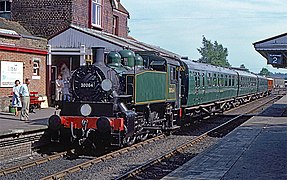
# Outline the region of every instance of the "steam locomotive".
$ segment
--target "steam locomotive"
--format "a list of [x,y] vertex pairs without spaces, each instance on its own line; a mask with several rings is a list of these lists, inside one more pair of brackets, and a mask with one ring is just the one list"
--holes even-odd
[[54,138],[58,138],[63,141],[69,140],[76,142],[80,145],[91,144],[95,147],[101,147],[130,145],[139,140],[144,140],[149,136],[164,132],[168,132],[178,128],[181,124],[193,121],[194,117],[217,113],[239,105],[268,94],[268,87],[266,78],[248,72],[199,63],[186,59],[181,59],[160,55],[155,52],[141,51],[135,53],[129,50],[122,50],[118,52],[109,52],[105,59],[104,48],[93,48],[94,64],[80,67],[73,72],[71,80],[71,85],[72,101],[63,103],[62,108],[59,115],[52,115],[49,119],[49,128],[54,135]]

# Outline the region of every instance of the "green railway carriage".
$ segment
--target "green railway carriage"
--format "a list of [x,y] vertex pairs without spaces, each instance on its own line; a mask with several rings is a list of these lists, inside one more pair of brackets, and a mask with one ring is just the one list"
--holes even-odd
[[250,94],[256,94],[258,89],[257,86],[258,86],[258,82],[257,75],[253,74],[249,72],[237,70],[235,70],[238,74],[238,82],[239,80],[238,89],[238,96],[242,96]]
[[257,90],[258,93],[264,94],[268,92],[268,79],[265,77],[258,75],[257,74],[257,79],[258,83]]
[[182,106],[186,107],[198,105],[227,99],[237,96],[237,92],[238,80],[236,72],[227,68],[218,67],[206,64],[199,63],[188,60],[182,60],[182,65],[184,70],[181,74],[182,82]]

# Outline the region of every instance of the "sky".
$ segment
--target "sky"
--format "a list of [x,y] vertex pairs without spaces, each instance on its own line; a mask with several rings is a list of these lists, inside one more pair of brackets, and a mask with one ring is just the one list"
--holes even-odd
[[213,42],[216,41],[228,49],[229,54],[227,58],[230,64],[235,67],[239,67],[242,64],[251,71],[257,73],[264,67],[273,72],[278,72],[287,73],[287,69],[276,69],[269,65],[267,67],[267,60],[254,50],[253,43],[262,40],[287,32],[287,11],[286,0],[121,0],[121,2],[130,13],[130,17],[128,24],[130,32],[129,35],[140,41],[159,46],[183,56],[187,56],[193,60],[199,59],[200,55],[196,49],[202,47],[202,35]]

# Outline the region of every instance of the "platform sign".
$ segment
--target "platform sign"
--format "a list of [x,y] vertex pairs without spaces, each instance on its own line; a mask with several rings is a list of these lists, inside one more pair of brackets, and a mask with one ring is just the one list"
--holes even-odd
[[284,65],[283,56],[282,54],[278,53],[274,54],[268,54],[268,64],[271,64],[275,66],[280,66]]
[[23,62],[17,62],[1,61],[1,70],[0,83],[0,87],[13,87],[15,83],[15,80],[20,80],[22,83],[23,77]]

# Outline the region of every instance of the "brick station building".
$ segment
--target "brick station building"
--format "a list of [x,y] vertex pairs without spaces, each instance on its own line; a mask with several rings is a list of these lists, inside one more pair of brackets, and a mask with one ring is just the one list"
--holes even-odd
[[39,36],[47,38],[52,35],[60,32],[68,27],[72,24],[77,26],[95,29],[122,37],[127,37],[128,33],[127,19],[129,18],[129,13],[122,5],[119,0],[48,0],[13,0],[11,6],[11,19],[17,21],[35,36]]
[[5,110],[9,107],[10,101],[9,95],[12,93],[12,88],[16,79],[20,80],[22,84],[25,78],[30,78],[31,82],[30,91],[37,91],[41,95],[46,96],[46,63],[47,49],[46,51],[47,40],[45,39],[33,36],[24,28],[18,23],[2,18],[0,18],[0,82],[0,104],[1,102],[0,110]]
[[[123,6],[119,0],[12,0],[2,0],[0,3],[0,16],[8,18],[18,22],[34,36],[42,37],[48,39],[47,47],[48,53],[46,63],[47,93],[49,104],[53,103],[55,87],[55,80],[58,74],[68,74],[77,68],[82,65],[93,63],[92,60],[91,47],[106,47],[106,52],[111,51],[118,51],[127,48],[137,51],[143,50],[150,51],[155,51],[161,54],[168,54],[171,56],[177,56],[177,55],[158,47],[139,42],[133,39],[128,38],[128,26],[129,12]],[[1,7],[4,7],[1,12]],[[67,68],[69,72],[66,73]]]
[[[128,36],[128,26],[127,26],[129,15],[128,11],[123,6],[119,0],[36,0],[14,0],[11,2],[8,0],[6,5],[10,5],[11,13],[7,12],[4,14],[6,17],[18,22],[29,31],[32,35],[46,38],[49,40],[59,34],[73,26],[91,29],[100,32],[106,33],[125,38]],[[73,42],[67,43],[68,39],[61,39],[64,41],[57,43],[58,47],[48,42],[47,75],[47,95],[49,98],[49,102],[54,99],[55,81],[58,74],[63,74],[62,70],[68,68],[70,72],[82,65],[84,65],[91,60],[91,54],[90,47],[86,46],[86,42],[82,39],[79,43]],[[104,40],[93,43],[99,46],[105,46]],[[70,39],[74,39],[72,36]]]

